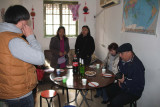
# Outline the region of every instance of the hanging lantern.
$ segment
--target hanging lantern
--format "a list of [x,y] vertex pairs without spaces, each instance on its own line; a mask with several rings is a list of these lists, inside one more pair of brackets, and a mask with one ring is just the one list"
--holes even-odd
[[87,6],[86,7],[86,3],[85,1],[85,6],[84,6],[83,10],[84,14],[83,12],[84,16],[85,14],[84,18],[84,22],[86,22],[86,15],[90,13],[87,11],[89,10]]
[[32,12],[30,14],[32,17],[33,29],[34,31],[34,19],[35,15],[34,8],[32,8]]

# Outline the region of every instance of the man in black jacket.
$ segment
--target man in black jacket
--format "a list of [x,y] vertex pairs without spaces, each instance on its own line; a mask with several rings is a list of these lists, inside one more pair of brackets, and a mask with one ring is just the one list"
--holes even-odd
[[120,53],[120,60],[118,65],[119,71],[122,75],[121,77],[116,77],[118,78],[118,82],[117,84],[113,84],[107,88],[107,93],[109,94],[110,102],[110,106],[113,107],[123,107],[123,105],[125,105],[139,99],[141,96],[144,88],[145,82],[144,73],[145,69],[142,63],[139,59],[134,53],[132,49],[132,45],[129,43],[125,43],[118,48],[118,52]]

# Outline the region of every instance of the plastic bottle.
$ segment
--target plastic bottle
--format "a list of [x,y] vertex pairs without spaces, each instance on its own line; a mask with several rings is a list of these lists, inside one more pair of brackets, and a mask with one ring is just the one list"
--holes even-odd
[[81,66],[82,65],[81,61],[82,63],[81,58],[79,58],[79,65],[78,70],[80,75],[81,73]]
[[82,59],[81,71],[81,75],[84,76],[85,71],[84,60]]
[[73,72],[74,74],[78,73],[78,60],[75,54],[72,62],[73,68]]

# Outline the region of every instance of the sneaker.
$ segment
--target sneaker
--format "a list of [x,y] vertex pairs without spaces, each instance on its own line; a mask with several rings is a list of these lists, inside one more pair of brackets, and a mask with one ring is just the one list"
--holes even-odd
[[99,96],[98,95],[94,95],[94,98],[98,98]]

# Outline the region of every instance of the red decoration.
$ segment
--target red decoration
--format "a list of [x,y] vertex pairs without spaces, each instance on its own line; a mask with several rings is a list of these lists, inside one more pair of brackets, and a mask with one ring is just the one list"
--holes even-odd
[[86,15],[90,13],[87,11],[89,10],[87,6],[86,7],[86,3],[85,1],[85,6],[83,8],[84,13],[83,14],[85,15],[84,18],[84,22],[86,22]]
[[34,30],[34,19],[35,15],[34,8],[32,8],[32,12],[30,14],[32,17],[33,28]]
[[38,68],[36,69],[37,73],[37,78],[40,82],[43,78],[44,76],[44,71],[41,69]]

